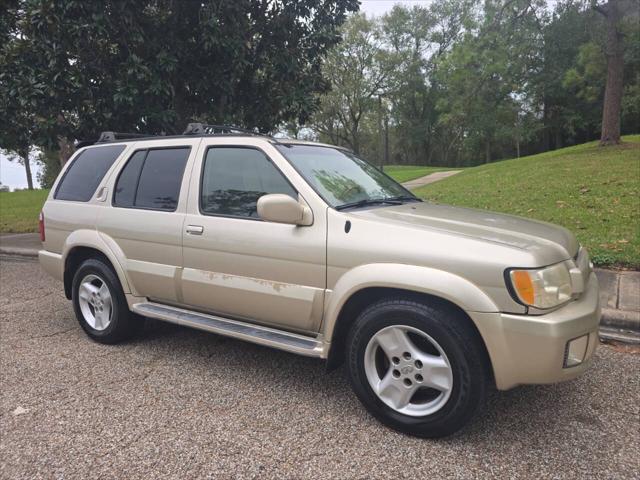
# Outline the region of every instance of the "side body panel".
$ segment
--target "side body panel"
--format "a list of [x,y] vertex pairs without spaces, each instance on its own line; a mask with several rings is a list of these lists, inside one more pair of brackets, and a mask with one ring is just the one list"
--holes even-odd
[[[305,333],[317,333],[322,319],[326,276],[326,206],[271,144],[263,139],[208,138],[203,141],[194,166],[183,240],[184,268],[182,275],[183,304],[207,311]],[[307,204],[313,212],[313,224],[309,226],[297,226],[261,221],[261,219],[206,215],[200,214],[199,203],[201,170],[208,146],[251,146],[261,150],[284,175],[298,192],[300,201]],[[202,234],[193,234],[187,232],[189,226],[202,227]]]

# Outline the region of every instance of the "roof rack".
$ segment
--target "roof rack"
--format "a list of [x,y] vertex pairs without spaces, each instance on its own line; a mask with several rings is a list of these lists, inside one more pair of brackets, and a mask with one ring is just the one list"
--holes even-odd
[[110,131],[102,131],[99,138],[96,143],[110,142],[118,140],[134,139],[137,138],[154,137],[158,135],[147,134],[129,133],[122,133]]
[[[199,123],[189,123],[182,135],[175,135],[169,136],[138,133],[124,133],[109,131],[102,131],[98,139],[95,144],[112,142],[120,140],[130,140],[146,138],[150,139],[159,138],[175,138],[183,136],[234,135],[247,135],[265,137],[278,144],[277,139],[267,135],[250,130],[230,125],[215,125]],[[94,142],[79,142],[84,146]]]
[[243,134],[268,137],[268,136],[254,131],[230,125],[217,125],[198,123],[189,123],[182,135],[199,135],[234,134]]

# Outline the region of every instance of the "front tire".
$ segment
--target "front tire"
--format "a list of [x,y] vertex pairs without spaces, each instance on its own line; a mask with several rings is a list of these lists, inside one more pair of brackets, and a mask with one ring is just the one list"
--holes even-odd
[[348,372],[355,393],[371,414],[389,427],[414,436],[435,438],[452,434],[468,423],[484,402],[488,375],[483,349],[477,335],[455,309],[444,306],[434,307],[404,298],[382,300],[372,305],[360,314],[350,332],[347,342]]
[[133,336],[143,327],[143,319],[130,311],[125,296],[118,278],[111,268],[99,259],[92,258],[84,261],[74,274],[72,285],[72,301],[77,319],[86,334],[97,342],[107,344],[116,344]]

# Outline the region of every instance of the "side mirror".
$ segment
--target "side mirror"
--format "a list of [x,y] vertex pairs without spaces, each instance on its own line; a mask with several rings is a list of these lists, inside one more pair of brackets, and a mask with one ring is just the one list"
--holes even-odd
[[311,225],[313,221],[310,208],[300,203],[288,195],[284,194],[267,194],[259,198],[257,204],[257,211],[260,218],[266,221],[303,226]]

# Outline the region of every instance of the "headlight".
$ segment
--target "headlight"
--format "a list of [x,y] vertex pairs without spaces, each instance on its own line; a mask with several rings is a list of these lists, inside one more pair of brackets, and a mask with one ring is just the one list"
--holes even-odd
[[515,269],[509,271],[509,279],[511,283],[512,290],[522,304],[540,309],[549,309],[560,305],[570,300],[572,295],[572,290],[571,279],[569,269],[565,262],[540,269]]

